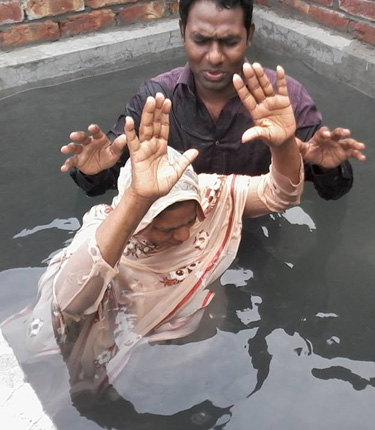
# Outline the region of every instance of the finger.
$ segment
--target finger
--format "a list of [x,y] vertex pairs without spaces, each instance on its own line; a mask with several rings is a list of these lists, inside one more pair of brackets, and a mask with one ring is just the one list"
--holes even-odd
[[78,166],[78,158],[79,157],[75,156],[73,157],[68,158],[60,168],[60,171],[63,173],[67,172],[71,169]]
[[84,132],[80,131],[75,131],[77,132],[72,132],[69,136],[70,139],[75,142],[84,145],[86,145],[91,142],[91,138]]
[[153,136],[157,138],[160,136],[161,128],[161,123],[162,109],[164,104],[165,98],[163,94],[161,93],[157,93],[155,97],[155,109],[153,117]]
[[103,132],[99,126],[95,124],[91,124],[88,128],[88,130],[92,135],[93,138],[97,140],[105,139],[103,140],[105,141],[109,140],[108,139],[105,133],[103,133]]
[[342,139],[344,140],[340,140],[339,143],[344,149],[351,149],[355,150],[362,151],[365,149],[365,145],[361,142],[359,142],[354,139]]
[[250,93],[244,82],[241,77],[237,74],[233,74],[233,84],[236,90],[238,95],[246,109],[250,112],[251,112],[256,109],[257,103],[254,98]]
[[349,129],[339,128],[335,128],[331,133],[331,138],[336,141],[338,141],[341,139],[343,139],[349,137],[351,132],[350,131]]
[[139,140],[135,132],[134,123],[134,121],[131,117],[127,116],[125,120],[125,128],[124,126],[127,143],[130,153],[131,153],[138,150],[140,146]]
[[173,163],[173,168],[174,168],[179,178],[181,177],[183,173],[186,169],[194,160],[198,155],[199,153],[197,149],[192,148],[184,152],[174,164]]
[[259,83],[262,89],[265,96],[273,96],[274,94],[274,90],[272,85],[264,71],[263,67],[258,63],[254,63],[253,65],[253,69],[257,77]]
[[161,122],[160,137],[165,140],[168,141],[169,133],[169,127],[170,129],[169,122],[169,117],[171,109],[171,102],[169,99],[165,99],[164,104],[163,102],[162,114],[160,120]]
[[353,151],[350,151],[350,158],[357,159],[359,161],[364,161],[366,160],[366,156],[359,151],[355,150],[351,150]]
[[[259,103],[265,100],[266,96],[262,87],[258,79],[258,77],[253,66],[248,63],[244,63],[243,68],[243,72],[245,79],[246,85],[249,91],[252,95],[258,104]],[[254,64],[257,69],[258,65],[261,68],[260,64],[254,62]]]
[[127,139],[126,135],[123,134],[119,136],[113,141],[111,147],[110,145],[111,150],[114,155],[119,156],[121,155],[124,149],[127,144]]
[[62,146],[60,150],[61,152],[62,153],[67,155],[74,154],[80,154],[82,151],[83,147],[81,144],[77,144],[72,142],[67,145]]
[[284,69],[280,66],[278,65],[276,68],[276,72],[277,78],[276,85],[278,94],[289,97],[288,95],[288,91],[286,77]]
[[141,118],[139,134],[140,141],[150,140],[153,135],[153,124],[155,108],[156,103],[153,97],[149,96],[146,101],[145,105],[143,109]]

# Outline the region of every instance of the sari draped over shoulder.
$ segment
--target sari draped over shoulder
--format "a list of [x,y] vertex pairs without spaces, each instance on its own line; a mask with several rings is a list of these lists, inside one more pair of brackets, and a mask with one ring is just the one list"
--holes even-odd
[[[106,263],[96,242],[96,229],[116,207],[131,179],[131,169],[129,161],[122,169],[118,182],[119,193],[110,206],[102,204],[93,207],[83,218],[83,224],[70,245],[54,256],[40,282],[36,303],[3,323],[3,331],[9,342],[15,331],[23,331],[17,353],[19,361],[33,360],[43,355],[61,352],[69,371],[72,391],[98,390],[115,379],[129,358],[129,354],[136,345],[146,341],[157,341],[182,337],[192,333],[199,325],[204,309],[214,297],[208,286],[225,271],[235,258],[241,238],[242,217],[249,194],[254,198],[254,216],[276,211],[299,202],[303,179],[302,170],[299,184],[294,185],[271,167],[271,173],[258,177],[209,175],[205,174],[197,175],[190,166],[168,195],[157,200],[151,207],[128,242],[118,263],[113,267]],[[190,238],[180,245],[171,247],[159,247],[147,241],[142,235],[156,216],[173,203],[192,199],[198,202],[198,216],[190,231]],[[79,314],[69,312],[70,306],[78,297],[82,297],[93,282],[100,286],[98,295]],[[73,258],[77,261],[76,270],[66,275],[63,268]],[[173,161],[180,155],[168,147],[169,158]]]

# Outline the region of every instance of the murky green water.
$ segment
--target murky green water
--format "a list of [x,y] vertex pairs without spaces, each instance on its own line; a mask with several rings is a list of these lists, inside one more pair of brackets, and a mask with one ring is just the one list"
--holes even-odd
[[[298,61],[253,51],[248,56],[272,67],[281,62],[289,73],[305,85],[323,113],[326,125],[349,127],[357,139],[367,143],[367,163],[354,162],[355,184],[351,192],[339,201],[325,202],[320,199],[311,185],[307,185],[302,205],[283,214],[246,222],[241,248],[236,262],[215,287],[216,294],[198,331],[182,341],[153,346],[145,345],[135,351],[120,380],[102,404],[93,409],[72,407],[64,374],[55,372],[52,364],[43,368],[43,378],[38,374],[28,374],[47,410],[51,413],[58,430],[103,428],[164,430],[168,429],[285,430],[310,429],[373,430],[375,420],[375,263],[375,226],[373,214],[375,209],[373,136],[375,100],[348,87],[316,74]],[[106,130],[115,121],[125,102],[143,80],[183,63],[183,57],[177,56],[147,66],[33,91],[0,100],[1,159],[0,184],[2,208],[1,227],[0,320],[21,309],[35,296],[37,281],[51,254],[62,247],[72,238],[84,212],[95,203],[111,200],[112,194],[92,199],[85,197],[68,176],[58,172],[63,156],[58,152],[72,130],[84,129],[89,123],[97,122]]]

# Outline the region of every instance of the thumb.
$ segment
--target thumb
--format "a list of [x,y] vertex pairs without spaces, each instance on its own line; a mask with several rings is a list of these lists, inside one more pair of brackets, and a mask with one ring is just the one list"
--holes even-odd
[[184,152],[174,164],[173,166],[179,178],[181,177],[183,173],[186,169],[194,160],[198,155],[199,153],[197,149],[192,148]]
[[122,153],[124,149],[127,144],[127,139],[125,135],[126,134],[123,134],[119,136],[112,142],[112,152],[116,155],[120,156]]
[[269,140],[269,131],[265,128],[260,126],[256,126],[250,128],[243,133],[242,137],[242,141],[243,143],[248,142],[255,139],[263,139],[267,141]]

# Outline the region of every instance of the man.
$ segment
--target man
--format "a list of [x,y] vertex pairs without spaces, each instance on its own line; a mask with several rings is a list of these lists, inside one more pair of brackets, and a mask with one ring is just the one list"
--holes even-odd
[[[172,101],[169,145],[182,152],[192,147],[199,149],[199,156],[192,165],[197,172],[229,174],[233,173],[256,175],[267,172],[270,164],[270,151],[260,139],[247,143],[243,143],[246,139],[242,134],[253,125],[251,117],[239,98],[232,82],[233,74],[241,72],[246,50],[251,44],[254,28],[251,22],[253,5],[251,0],[180,0],[180,28],[189,63],[183,68],[178,68],[145,82],[126,106],[125,110],[106,137],[97,125],[88,126],[89,136],[82,132],[75,132],[70,135],[72,142],[61,149],[62,153],[74,155],[60,168],[64,173],[73,167],[72,176],[76,183],[90,195],[96,195],[116,186],[119,171],[129,156],[123,140],[118,137],[123,134],[125,117],[132,116],[141,140],[146,131],[139,128],[142,109],[148,97],[160,92]],[[365,146],[350,138],[350,130],[338,129],[331,132],[325,127],[321,128],[321,116],[307,92],[302,85],[288,77],[288,89],[297,123],[296,133],[301,153],[306,164],[306,179],[312,181],[321,196],[326,199],[338,199],[352,187],[352,170],[347,158],[365,159],[361,152]],[[266,71],[271,83],[275,86],[276,78],[272,71]]]

